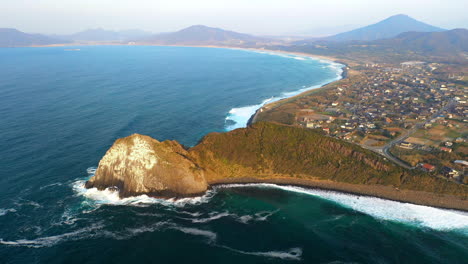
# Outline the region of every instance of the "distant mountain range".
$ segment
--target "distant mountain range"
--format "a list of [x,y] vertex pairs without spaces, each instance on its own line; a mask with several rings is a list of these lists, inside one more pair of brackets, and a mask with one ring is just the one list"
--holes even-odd
[[141,43],[158,45],[227,45],[237,46],[254,45],[261,43],[267,43],[274,40],[231,31],[199,25],[195,25],[176,32],[153,35],[153,36],[140,40]]
[[29,46],[51,45],[56,44],[64,44],[70,42],[65,40],[47,36],[39,34],[30,34],[19,31],[15,29],[7,28],[0,28],[0,47],[6,47]]
[[378,23],[347,32],[324,38],[295,41],[284,38],[261,37],[200,25],[192,26],[175,32],[155,34],[139,30],[114,31],[101,29],[90,29],[70,35],[54,36],[47,36],[39,34],[29,34],[13,29],[0,29],[0,46],[4,47],[23,46],[34,46],[73,43],[109,43],[159,45],[204,46],[228,46],[258,48],[277,49],[308,52],[313,54],[328,55],[340,57],[355,56],[369,60],[380,57],[391,56],[399,60],[424,56],[435,56],[441,58],[445,57],[451,60],[466,60],[468,49],[468,29],[459,29],[447,31],[413,19],[405,15],[395,15]]
[[409,60],[429,60],[437,62],[458,63],[468,63],[468,29],[456,29],[439,32],[408,32],[402,33],[394,38],[370,41],[359,41],[337,42],[332,41],[318,40],[312,43],[304,43],[300,44],[270,47],[270,48],[291,51],[309,53],[319,55],[332,56],[337,58],[350,59],[357,59],[362,61],[377,62],[394,62],[396,63]]
[[73,34],[69,35],[59,35],[53,36],[58,38],[75,42],[120,42],[138,39],[150,36],[152,33],[136,29],[116,31],[102,29],[98,28],[99,29],[90,29]]

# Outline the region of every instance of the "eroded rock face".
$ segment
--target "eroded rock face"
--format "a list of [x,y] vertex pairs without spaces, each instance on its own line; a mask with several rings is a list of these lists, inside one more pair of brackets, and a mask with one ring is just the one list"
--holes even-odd
[[199,195],[207,190],[207,183],[205,179],[203,171],[197,165],[187,158],[187,151],[178,143],[174,141],[168,141],[160,142],[148,136],[135,134],[125,138],[118,139],[106,153],[99,163],[95,176],[90,179],[86,184],[87,188],[95,187],[101,190],[114,186],[118,188],[121,197],[127,197],[142,194],[146,194],[158,197],[182,197]]

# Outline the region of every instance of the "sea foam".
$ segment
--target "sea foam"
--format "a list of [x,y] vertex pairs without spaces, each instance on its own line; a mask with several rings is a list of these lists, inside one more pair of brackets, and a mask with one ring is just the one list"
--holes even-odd
[[16,212],[16,209],[12,208],[6,208],[8,209],[0,208],[0,216],[3,216],[11,212]]
[[448,231],[452,230],[459,231],[464,234],[468,234],[468,213],[460,211],[437,208],[387,200],[379,198],[366,196],[361,196],[331,191],[304,188],[292,186],[283,186],[272,184],[232,184],[219,186],[218,188],[230,188],[250,186],[264,188],[275,188],[293,192],[311,195],[335,202],[343,206],[366,214],[378,219],[399,222],[415,226],[429,228],[437,230]]
[[285,92],[277,96],[272,97],[264,100],[259,104],[233,108],[229,111],[227,115],[226,120],[225,130],[230,131],[239,128],[245,127],[250,119],[255,113],[259,109],[265,105],[269,103],[277,101],[294,96],[309,90],[319,88],[331,82],[339,80],[342,78],[343,69],[344,65],[339,63],[321,59],[317,59],[309,57],[303,57],[299,56],[273,52],[253,51],[253,52],[272,55],[279,56],[286,58],[294,59],[299,60],[314,60],[327,65],[323,67],[332,69],[336,75],[334,78],[328,79],[317,85],[309,86],[303,88],[295,91],[289,92]]
[[302,249],[300,248],[292,248],[286,251],[276,251],[256,252],[252,252],[244,251],[225,246],[219,246],[221,247],[241,254],[248,255],[258,256],[272,258],[277,258],[285,260],[301,260],[302,253]]
[[7,241],[9,240],[4,240],[0,237],[0,244],[14,246],[21,246],[33,248],[49,247],[55,245],[64,241],[77,240],[94,237],[97,231],[105,226],[101,223],[96,223],[84,228],[69,232],[55,235],[40,237],[33,239],[22,239]]
[[83,179],[79,179],[72,183],[72,187],[77,195],[85,197],[95,205],[120,205],[143,206],[151,204],[160,204],[170,206],[182,207],[186,205],[194,205],[206,203],[213,197],[215,193],[209,189],[203,196],[178,199],[162,199],[151,197],[144,195],[134,196],[120,199],[118,191],[107,188],[104,190],[99,190],[96,188],[86,188],[85,184],[88,179],[94,175],[96,168],[92,167],[87,169],[89,176]]

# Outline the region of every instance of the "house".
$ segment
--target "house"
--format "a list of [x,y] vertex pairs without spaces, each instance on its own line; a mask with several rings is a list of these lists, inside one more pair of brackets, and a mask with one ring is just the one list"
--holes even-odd
[[399,144],[400,149],[401,148],[408,149],[413,149],[414,147],[412,143],[407,142],[403,142]]
[[455,160],[454,162],[455,164],[459,164],[464,166],[468,166],[468,161],[462,160]]
[[459,172],[456,170],[452,168],[445,166],[441,169],[441,172],[445,177],[450,178],[457,177],[459,176]]
[[441,147],[440,150],[446,152],[451,153],[452,151],[452,149],[445,147]]
[[421,165],[422,170],[423,170],[427,172],[432,172],[434,171],[436,167],[433,165],[426,163],[422,164]]

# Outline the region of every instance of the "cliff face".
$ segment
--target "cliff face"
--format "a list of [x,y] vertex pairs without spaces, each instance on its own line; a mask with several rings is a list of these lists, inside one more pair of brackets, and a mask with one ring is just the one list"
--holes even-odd
[[225,133],[210,133],[196,146],[187,151],[178,143],[174,141],[160,142],[147,136],[135,135],[117,140],[100,162],[95,176],[87,182],[86,188],[95,187],[102,189],[114,186],[119,188],[121,197],[139,194],[146,194],[163,197],[178,197],[195,195],[204,192],[209,184],[250,181],[273,182],[307,183],[325,181],[331,186],[343,183],[372,188],[376,186],[428,192],[443,195],[447,194],[467,199],[468,195],[468,187],[445,180],[429,176],[419,172],[405,170],[387,161],[383,157],[355,145],[325,136],[320,133],[311,130],[269,123],[259,122],[247,128],[239,129]]
[[206,191],[207,187],[203,171],[187,158],[187,151],[178,143],[174,141],[168,141],[160,142],[150,137],[137,134],[128,137],[119,139],[112,146],[101,160],[95,175],[86,184],[87,188],[95,187],[101,190],[110,187],[117,187],[121,197],[143,194],[147,194],[159,197],[167,197],[190,196],[200,194]]

